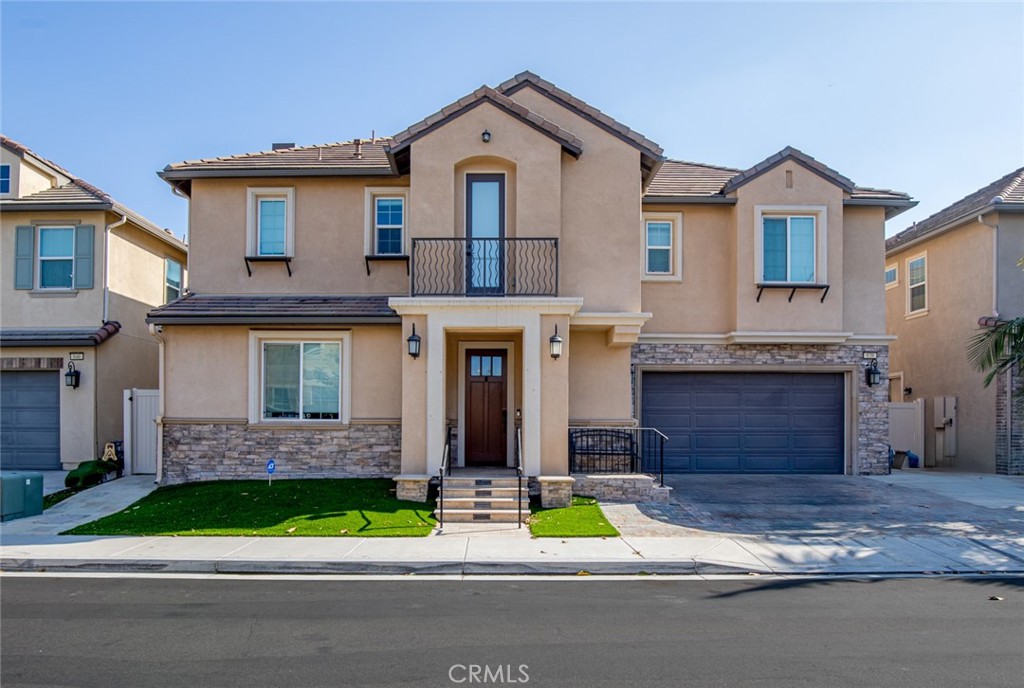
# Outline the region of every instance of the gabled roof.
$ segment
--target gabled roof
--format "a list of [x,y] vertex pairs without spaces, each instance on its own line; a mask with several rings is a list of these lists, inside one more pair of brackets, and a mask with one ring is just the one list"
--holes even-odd
[[582,150],[583,142],[576,136],[490,87],[485,85],[468,95],[460,99],[395,135],[392,142],[386,149],[390,156],[395,156],[416,140],[482,104],[489,103],[559,143],[565,151],[578,158]]
[[72,211],[109,210],[126,216],[136,225],[152,236],[182,251],[188,251],[187,245],[166,230],[112,198],[109,194],[52,162],[36,154],[24,145],[0,134],[0,144],[22,156],[28,155],[51,167],[61,175],[71,180],[67,182],[20,198],[0,198],[0,209],[7,211]]
[[830,181],[849,193],[853,191],[855,185],[853,181],[795,148],[787,145],[785,148],[732,178],[722,189],[723,193],[729,193],[764,173],[787,161],[794,161],[814,173]]
[[0,330],[0,345],[7,346],[53,346],[57,347],[74,346],[88,347],[97,346],[118,333],[121,328],[121,323],[114,321],[108,321],[98,328],[7,328]]
[[18,156],[23,158],[27,156],[34,159],[45,167],[51,168],[51,171],[71,179],[75,176],[59,165],[48,159],[41,156],[33,151],[23,144],[4,135],[0,134],[0,145],[17,154]]
[[392,143],[392,139],[379,137],[365,140],[360,139],[312,146],[294,147],[236,155],[185,161],[168,165],[158,174],[166,180],[177,179],[190,179],[203,176],[256,176],[256,174],[285,175],[290,172],[301,171],[305,174],[323,174],[394,175],[385,148]]
[[497,89],[500,93],[509,96],[526,87],[532,87],[552,100],[575,112],[582,117],[631,144],[653,158],[661,158],[664,150],[656,143],[585,102],[529,71],[524,71],[499,85]]
[[993,211],[1006,212],[1024,212],[1024,167],[1021,167],[970,194],[890,238],[886,242],[886,252],[902,248],[926,236],[946,230],[965,220]]
[[389,295],[348,296],[298,295],[210,295],[193,293],[150,311],[145,322],[155,324],[344,324],[373,323],[401,323],[400,317],[388,305]]

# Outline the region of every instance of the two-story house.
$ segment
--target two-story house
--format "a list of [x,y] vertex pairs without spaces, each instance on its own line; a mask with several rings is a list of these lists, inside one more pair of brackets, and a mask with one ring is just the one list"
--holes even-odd
[[1024,168],[1018,168],[886,240],[885,270],[887,331],[898,338],[891,345],[890,385],[893,401],[920,399],[925,401],[925,465],[968,471],[1017,475],[1024,474],[1024,415],[1013,400],[1013,392],[1024,384],[1018,374],[1000,375],[990,387],[983,387],[984,374],[973,366],[967,356],[968,343],[984,326],[1024,316],[1024,272],[1017,264],[1024,256]]
[[510,468],[520,462],[547,504],[566,503],[571,487],[570,428],[651,426],[666,434],[665,471],[874,473],[886,471],[886,385],[869,386],[866,369],[874,363],[884,378],[887,365],[883,287],[884,221],[913,204],[905,194],[864,188],[790,147],[745,171],[666,160],[660,146],[575,97],[527,71],[494,88],[483,87],[393,137],[305,147],[276,146],[273,151],[171,164],[160,175],[190,200],[191,295],[149,314],[164,346],[163,482],[258,476],[270,457],[287,476],[395,475],[401,496],[425,498],[428,480],[448,460],[457,468]]
[[5,469],[70,469],[99,455],[105,443],[123,439],[123,389],[158,387],[158,345],[149,334],[145,319],[148,310],[181,296],[186,275],[186,244],[90,184],[8,137],[0,137],[0,254],[0,427],[0,464]]

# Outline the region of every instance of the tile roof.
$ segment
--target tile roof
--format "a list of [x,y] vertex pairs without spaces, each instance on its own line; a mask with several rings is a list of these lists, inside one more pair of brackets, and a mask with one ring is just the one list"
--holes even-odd
[[112,198],[109,194],[52,162],[40,156],[24,145],[0,134],[0,144],[21,155],[31,155],[71,180],[66,183],[19,198],[8,198],[0,199],[0,209],[11,211],[16,210],[79,210],[83,209],[110,210],[125,215],[146,232],[180,250],[187,251],[187,245],[165,229]]
[[485,84],[469,95],[463,97],[394,136],[393,142],[389,147],[389,152],[394,153],[408,145],[413,141],[467,111],[485,102],[489,102],[559,142],[568,151],[578,157],[582,149],[583,143],[578,137]]
[[120,322],[111,321],[98,328],[47,328],[43,329],[21,328],[7,328],[0,330],[0,345],[7,346],[97,346],[118,333],[121,328]]
[[523,71],[498,86],[497,90],[502,94],[511,95],[525,87],[532,86],[553,100],[567,106],[602,127],[620,135],[655,158],[662,158],[664,151],[659,145],[587,103],[529,71]]
[[790,146],[783,149],[750,168],[738,174],[723,187],[723,192],[728,193],[787,160],[794,160],[811,171],[832,181],[845,191],[852,192],[855,185],[853,181],[801,151]]
[[970,194],[890,238],[886,242],[886,250],[891,251],[906,245],[924,236],[941,229],[953,222],[971,217],[991,209],[1016,210],[1024,210],[1024,167],[1021,167]]
[[400,318],[388,305],[389,295],[352,296],[344,295],[223,295],[190,294],[149,312],[146,322],[156,324],[188,324],[310,323],[400,322]]
[[686,161],[666,160],[648,186],[645,197],[707,196],[720,194],[723,186],[741,171],[736,169]]
[[391,166],[385,149],[393,140],[388,137],[379,137],[372,139],[360,139],[319,145],[295,147],[220,157],[185,161],[168,165],[160,175],[172,179],[175,172],[203,170],[244,170],[263,169],[270,170],[321,169],[325,170],[348,169],[359,171],[385,170],[391,172]]

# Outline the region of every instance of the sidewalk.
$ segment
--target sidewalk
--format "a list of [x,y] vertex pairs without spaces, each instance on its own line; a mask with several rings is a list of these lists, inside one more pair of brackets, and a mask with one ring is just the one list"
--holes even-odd
[[[703,574],[748,573],[802,575],[1024,573],[1024,537],[1014,528],[971,529],[969,523],[948,534],[911,530],[889,534],[857,531],[798,535],[785,530],[751,533],[716,530],[691,519],[697,528],[658,524],[668,535],[644,536],[623,528],[621,537],[576,539],[532,538],[527,530],[480,524],[450,527],[425,538],[386,538],[124,537],[60,536],[56,534],[89,507],[71,502],[61,515],[58,506],[39,517],[5,524],[0,532],[0,568],[9,570],[316,574],[579,574]],[[152,489],[151,478],[129,478],[120,497],[106,492],[90,495],[114,512]],[[1024,482],[1011,480],[1004,498],[1012,505],[990,510],[998,519],[1024,509],[1019,498]],[[636,505],[605,505],[612,522],[643,513]],[[903,477],[854,480],[855,489],[889,490],[886,480],[903,481]],[[70,502],[99,490],[118,487],[118,480],[72,498]]]

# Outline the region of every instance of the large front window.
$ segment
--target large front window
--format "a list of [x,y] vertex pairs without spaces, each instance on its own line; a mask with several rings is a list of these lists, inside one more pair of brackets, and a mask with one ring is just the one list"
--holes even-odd
[[339,420],[341,407],[341,345],[337,342],[265,342],[263,346],[263,420],[295,419],[308,420]]
[[74,227],[42,227],[39,231],[39,289],[71,289],[73,285],[73,279],[75,231]]
[[815,216],[764,216],[762,219],[763,271],[761,282],[802,283],[816,283],[816,237]]

